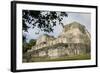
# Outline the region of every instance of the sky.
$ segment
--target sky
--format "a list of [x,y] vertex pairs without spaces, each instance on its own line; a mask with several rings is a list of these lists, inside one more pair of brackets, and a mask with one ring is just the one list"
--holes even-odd
[[[91,14],[89,13],[83,13],[71,12],[67,12],[68,16],[69,17],[65,17],[62,22],[63,22],[64,25],[66,25],[75,21],[83,25],[85,25],[86,29],[91,33]],[[45,34],[45,33],[46,32],[41,31],[39,28],[35,27],[33,30],[33,28],[29,28],[28,31],[28,32],[23,31],[23,35],[27,36],[26,37],[26,41],[28,42],[32,39],[39,39],[37,38],[41,37],[41,35]],[[52,33],[53,32],[49,33],[46,33],[46,34],[47,34],[51,36],[58,37],[62,31],[63,27],[60,25],[56,25],[58,26],[52,27],[54,28],[54,32]],[[39,32],[39,34],[35,34],[38,33]]]
[[74,21],[76,21],[80,23],[81,24],[85,25],[86,29],[91,33],[91,14],[89,13],[77,13],[73,12],[72,14],[71,12],[67,14],[69,15],[68,18],[65,19],[65,23],[68,24]]

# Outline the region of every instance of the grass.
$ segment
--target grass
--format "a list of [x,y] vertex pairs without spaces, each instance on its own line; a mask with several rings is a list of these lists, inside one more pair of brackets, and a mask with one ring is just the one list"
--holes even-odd
[[29,60],[29,62],[43,62],[56,61],[67,61],[80,60],[86,60],[91,59],[90,55],[88,54],[84,54],[86,55],[79,55],[69,56],[65,56],[57,58],[53,58],[45,57],[34,57]]

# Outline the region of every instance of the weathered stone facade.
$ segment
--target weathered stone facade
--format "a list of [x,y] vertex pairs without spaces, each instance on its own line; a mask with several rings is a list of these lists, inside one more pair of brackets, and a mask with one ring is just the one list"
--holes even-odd
[[[74,43],[69,43],[71,44],[68,43],[66,44],[58,44],[54,46],[42,48],[37,50],[35,50],[31,52],[32,54],[31,55],[35,57],[39,57],[37,56],[41,57],[46,56],[52,58],[60,57],[65,55],[69,56],[73,55],[71,56],[75,55],[86,54],[90,52],[90,48],[89,50],[90,47],[88,45],[84,44]],[[59,46],[58,47],[58,45],[59,45]]]
[[[60,57],[65,55],[68,56],[72,56],[77,55],[90,53],[90,47],[91,49],[90,44],[90,36],[88,35],[89,33],[85,32],[88,31],[84,28],[85,31],[84,32],[85,33],[81,32],[80,28],[79,30],[79,27],[72,28],[72,26],[71,26],[67,29],[69,30],[65,30],[68,28],[64,28],[63,32],[61,34],[58,38],[54,38],[53,36],[45,35],[42,36],[37,40],[36,45],[31,48],[32,49],[27,52],[30,53],[31,57],[41,57],[45,56],[51,58],[55,58]],[[80,26],[80,24],[76,23],[74,23],[75,25]]]

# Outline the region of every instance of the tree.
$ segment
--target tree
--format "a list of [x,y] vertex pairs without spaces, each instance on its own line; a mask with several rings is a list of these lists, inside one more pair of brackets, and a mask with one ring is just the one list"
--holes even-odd
[[36,40],[32,39],[29,41],[30,49],[31,47],[36,45]]
[[23,43],[23,53],[25,53],[33,47],[31,46],[35,46],[36,44],[36,40],[32,39],[28,42],[30,43]]
[[[54,29],[52,28],[58,24],[63,26],[62,19],[63,21],[63,17],[67,17],[69,15],[65,12],[61,12],[51,11],[39,11],[27,10],[23,10],[22,13],[22,18],[23,30],[27,32],[28,28],[33,28],[34,30],[34,27],[38,27],[40,30],[48,33],[53,32]],[[22,38],[25,39],[25,37]]]

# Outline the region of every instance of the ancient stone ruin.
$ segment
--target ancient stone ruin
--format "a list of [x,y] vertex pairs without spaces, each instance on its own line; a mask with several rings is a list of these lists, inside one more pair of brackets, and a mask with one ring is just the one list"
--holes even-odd
[[44,57],[55,58],[59,58],[63,56],[72,56],[79,55],[84,54],[82,55],[86,54],[90,54],[91,48],[90,50],[91,46],[90,48],[91,44],[91,39],[90,41],[91,37],[90,34],[85,27],[86,26],[79,24],[81,23],[74,22],[73,23],[66,25],[65,25],[63,30],[61,34],[61,35],[56,38],[52,36],[50,36],[46,34],[42,35],[37,41],[35,46],[32,46],[31,50],[28,50],[28,55],[29,53],[30,57]]

